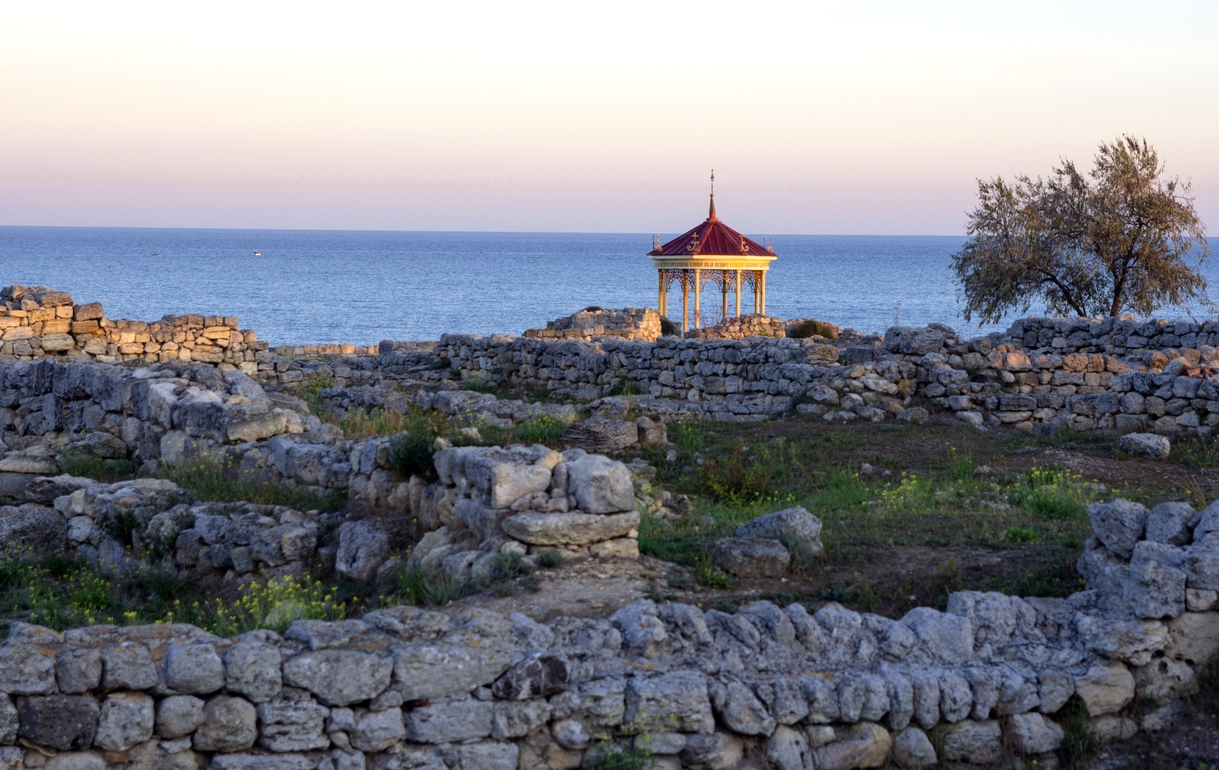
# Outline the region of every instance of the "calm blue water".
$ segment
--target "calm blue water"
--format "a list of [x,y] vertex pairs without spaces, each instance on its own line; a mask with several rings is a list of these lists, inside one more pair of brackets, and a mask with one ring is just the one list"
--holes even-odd
[[[42,284],[71,292],[78,302],[102,301],[108,317],[155,320],[166,314],[193,312],[234,315],[274,345],[341,342],[373,344],[381,340],[432,340],[444,332],[518,333],[592,304],[608,307],[655,306],[657,280],[646,253],[652,248],[649,234],[566,234],[0,227],[0,284]],[[948,323],[961,330],[979,330],[962,320],[949,258],[964,243],[964,237],[890,236],[775,236],[776,260],[768,278],[768,313],[785,318],[814,317],[869,333],[891,326],[899,300],[902,324]],[[1212,286],[1219,285],[1219,263],[1210,262],[1205,271]],[[719,307],[717,295],[704,296],[704,311]],[[670,301],[673,316],[680,314],[679,298]]]

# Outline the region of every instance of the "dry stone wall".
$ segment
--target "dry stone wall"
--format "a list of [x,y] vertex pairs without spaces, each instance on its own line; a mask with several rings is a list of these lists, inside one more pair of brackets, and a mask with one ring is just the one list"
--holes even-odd
[[69,293],[38,286],[14,285],[0,290],[0,359],[31,360],[50,356],[86,358],[103,362],[142,361],[151,363],[196,362],[240,368],[249,373],[255,372],[255,354],[268,348],[252,330],[240,330],[236,317],[195,315],[167,316],[158,322],[106,319],[101,303],[76,304]]
[[895,620],[828,604],[815,611],[758,600],[732,614],[675,603],[633,602],[606,619],[560,617],[546,624],[472,608],[443,613],[399,606],[342,622],[296,621],[283,636],[261,630],[226,640],[185,625],[79,628],[62,633],[16,622],[0,649],[0,760],[6,768],[119,768],[334,770],[574,768],[615,744],[653,754],[659,768],[829,770],[884,766],[923,767],[940,762],[998,763],[1009,751],[1029,758],[1057,751],[1064,740],[1063,712],[1074,700],[1089,713],[1094,733],[1105,742],[1163,729],[1178,718],[1200,667],[1219,649],[1219,504],[1198,512],[1177,502],[1150,509],[1117,499],[1089,509],[1094,532],[1080,563],[1089,588],[1063,600],[966,591],[950,595],[945,612],[923,607]]
[[716,339],[739,340],[751,337],[781,338],[786,336],[787,324],[780,319],[758,314],[752,314],[739,317],[730,317],[712,326],[687,331],[683,337],[690,339]]
[[661,335],[660,313],[650,308],[598,309],[582,310],[572,315],[548,322],[545,329],[526,331],[523,336],[542,339],[587,339],[612,337],[633,340],[654,341]]

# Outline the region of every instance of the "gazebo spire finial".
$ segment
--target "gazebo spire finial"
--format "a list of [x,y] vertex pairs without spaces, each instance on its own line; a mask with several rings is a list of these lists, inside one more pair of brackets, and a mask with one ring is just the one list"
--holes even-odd
[[714,171],[712,168],[711,175],[711,188],[709,212],[708,220],[717,220],[718,218],[716,213],[714,197]]

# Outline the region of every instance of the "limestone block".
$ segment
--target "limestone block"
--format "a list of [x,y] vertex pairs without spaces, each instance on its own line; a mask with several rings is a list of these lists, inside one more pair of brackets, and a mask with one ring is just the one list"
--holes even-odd
[[1038,713],[1032,712],[1010,716],[1007,724],[1008,736],[1014,749],[1027,755],[1056,751],[1060,746],[1064,736],[1063,728]]
[[1110,658],[1127,661],[1133,665],[1145,665],[1153,654],[1163,649],[1168,641],[1167,628],[1163,622],[1119,617],[1109,617],[1084,613],[1080,613],[1075,620],[1076,633],[1085,648]]
[[356,713],[354,727],[349,732],[351,745],[360,751],[371,752],[383,751],[401,740],[405,734],[405,726],[401,708],[396,707],[378,711],[369,711],[361,710]]
[[899,621],[909,627],[918,637],[924,649],[946,663],[961,664],[968,662],[973,657],[974,637],[972,623],[968,618],[940,612],[932,608],[920,607],[911,610]]
[[368,521],[343,522],[339,529],[339,545],[336,557],[335,568],[340,575],[366,583],[374,578],[377,569],[389,555],[389,542],[388,535],[375,525]]
[[1198,590],[1219,590],[1219,534],[1208,532],[1201,536],[1197,533],[1203,529],[1203,524],[1199,524],[1195,531],[1194,543],[1185,548],[1186,553],[1184,567],[1187,578],[1187,588]]
[[388,686],[394,667],[394,661],[373,654],[349,650],[319,650],[302,653],[288,660],[283,667],[283,679],[286,684],[309,690],[323,703],[334,706],[344,706],[373,698]]
[[632,731],[670,731],[708,733],[713,731],[715,724],[706,678],[698,671],[676,671],[652,677],[633,677],[626,683],[624,722]]
[[980,721],[964,720],[955,724],[944,727],[939,734],[942,744],[942,758],[951,761],[962,761],[974,764],[986,764],[1001,761],[1003,754],[1002,732],[999,722],[994,720]]
[[152,737],[155,719],[153,698],[145,693],[123,692],[111,694],[102,704],[94,745],[109,751],[126,751],[137,744],[142,743]]
[[528,511],[505,518],[502,523],[503,530],[512,537],[532,545],[548,546],[569,545],[584,545],[628,536],[631,531],[637,529],[640,519],[638,512],[632,511],[625,513],[605,515],[582,513],[544,513]]
[[278,695],[282,686],[281,655],[275,646],[260,642],[247,641],[236,644],[226,652],[224,657],[225,671],[225,690],[245,696],[254,703],[266,702]]
[[185,739],[169,742],[152,739],[136,746],[127,752],[130,759],[126,770],[200,770],[203,764],[201,756],[190,750],[190,739]]
[[160,737],[171,740],[191,734],[203,721],[204,702],[199,698],[188,695],[179,695],[165,698],[158,702],[156,707],[155,730]]
[[567,486],[569,494],[574,496],[579,509],[592,514],[605,514],[632,510],[635,504],[634,490],[629,471],[624,464],[600,455],[586,455],[567,463]]
[[100,650],[90,648],[82,649],[64,648],[58,655],[56,661],[56,677],[60,692],[71,694],[85,693],[96,688],[100,685],[102,674],[102,662]]
[[1189,544],[1192,536],[1191,528],[1200,516],[1187,502],[1169,502],[1155,506],[1149,512],[1146,527],[1146,540],[1178,546]]
[[1150,702],[1160,703],[1182,697],[1191,693],[1194,689],[1195,675],[1193,668],[1186,662],[1167,657],[1161,657],[1152,660],[1148,665],[1135,668],[1131,671],[1134,678],[1136,696]]
[[[297,754],[282,754],[278,755],[235,753],[214,754],[209,765],[209,770],[314,770],[317,759]],[[412,769],[433,770],[433,768],[425,765],[406,765]],[[356,767],[349,770],[358,770]]]
[[16,740],[19,727],[19,716],[15,705],[7,694],[0,694],[0,746],[12,745]]
[[435,700],[470,692],[478,687],[491,684],[512,665],[514,654],[498,645],[474,647],[470,644],[431,644],[405,646],[395,650],[394,669],[394,682],[405,700]]
[[260,727],[258,743],[261,747],[277,753],[315,750],[329,748],[330,740],[324,733],[325,721],[331,710],[319,704],[304,691],[293,688],[285,688],[273,699],[256,707]]
[[1131,455],[1148,457],[1154,459],[1167,459],[1171,450],[1170,441],[1167,437],[1151,433],[1129,433],[1119,438],[1119,449]]
[[8,746],[0,746],[0,770],[23,770],[23,751],[20,747]]
[[588,747],[591,739],[585,726],[577,720],[571,719],[562,719],[554,722],[551,728],[554,739],[563,747],[567,749],[580,750]]
[[241,698],[223,695],[214,697],[205,704],[203,711],[203,719],[193,736],[193,746],[196,751],[215,752],[238,752],[247,750],[252,747],[258,737],[256,709],[252,704]]
[[1104,666],[1094,666],[1085,674],[1076,678],[1076,692],[1084,702],[1090,715],[1094,717],[1119,711],[1135,697],[1135,680],[1126,666],[1118,664]]
[[102,652],[103,666],[103,688],[107,690],[115,690],[119,689],[136,690],[150,689],[158,683],[158,675],[148,648],[135,642],[122,642],[105,647]]
[[938,760],[934,747],[927,735],[923,730],[916,727],[907,727],[900,732],[894,740],[893,749],[893,759],[895,764],[904,770],[918,770],[936,765]]
[[688,736],[686,744],[679,755],[680,767],[692,766],[714,770],[735,770],[743,766],[745,745],[741,738],[723,732],[716,732],[709,734],[697,734]]
[[738,680],[730,678],[725,680],[709,680],[707,685],[713,708],[720,721],[739,735],[769,736],[776,728],[776,721],[748,686]]
[[1166,657],[1187,661],[1196,666],[1204,665],[1219,649],[1219,612],[1187,612],[1169,622],[1168,627],[1169,641],[1164,651]]
[[492,741],[480,741],[472,743],[455,746],[453,750],[458,762],[457,766],[463,768],[478,768],[482,770],[518,770],[519,750],[516,744]]
[[498,700],[515,700],[520,701],[553,696],[568,689],[571,673],[567,660],[556,656],[539,654],[529,656],[502,674],[491,686],[492,695]]
[[217,691],[225,685],[225,671],[224,664],[212,645],[197,645],[183,646],[171,645],[165,659],[165,674],[167,686],[178,692],[188,694],[205,694]]
[[55,672],[56,668],[55,659],[30,646],[20,645],[0,645],[0,692],[16,695],[34,695],[54,692],[56,683]]
[[812,758],[811,751],[804,733],[786,726],[779,726],[766,742],[764,746],[766,758],[776,770],[812,770]]
[[[67,544],[68,527],[61,516],[53,509],[31,506],[0,506],[0,558],[26,558],[29,553],[50,556],[61,552]],[[0,472],[0,492],[18,497],[28,494],[28,484],[35,483],[37,477],[25,474]],[[49,462],[43,470],[33,472],[41,474],[58,472],[58,468]],[[10,457],[0,462],[0,466],[14,460],[39,460],[35,458],[18,458]],[[17,488],[6,487],[3,482],[9,479],[18,481]],[[9,672],[0,670],[0,688]]]
[[18,698],[17,707],[19,722],[18,736],[33,744],[62,751],[77,751],[89,748],[93,744],[101,709],[92,697],[80,695],[52,695],[48,696],[26,696]]
[[734,537],[722,539],[716,543],[711,552],[712,563],[717,567],[737,577],[754,578],[777,578],[785,575],[791,560],[791,555],[785,546],[776,540]]
[[803,545],[811,556],[820,556],[824,551],[821,539],[822,522],[803,508],[797,507],[775,512],[758,517],[738,527],[735,537],[742,538],[766,538],[779,539],[788,538]]
[[531,701],[495,702],[493,721],[492,737],[496,740],[503,740],[522,737],[548,721],[552,713],[552,707],[544,700],[529,700]]
[[867,722],[862,722],[836,732],[836,739],[830,743],[812,750],[813,761],[812,766],[820,770],[853,770],[857,768],[881,767],[887,762],[894,742],[889,732],[879,725]]
[[597,558],[608,559],[612,558],[636,560],[640,558],[640,553],[637,539],[633,537],[622,537],[591,544],[589,548],[589,554]]
[[1088,515],[1094,533],[1111,553],[1125,559],[1129,559],[1136,543],[1143,538],[1148,512],[1144,506],[1118,497],[1110,503],[1096,503],[1089,506]]
[[436,744],[485,738],[491,734],[493,725],[494,707],[492,703],[473,699],[468,696],[429,702],[427,706],[421,706],[410,711],[405,717],[407,739],[415,742]]
[[107,770],[108,766],[102,755],[95,752],[69,752],[60,754],[47,760],[42,770]]

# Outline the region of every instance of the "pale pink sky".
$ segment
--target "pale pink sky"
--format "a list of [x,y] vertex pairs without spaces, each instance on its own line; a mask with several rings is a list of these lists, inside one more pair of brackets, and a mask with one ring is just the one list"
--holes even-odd
[[727,221],[752,232],[959,234],[979,176],[1045,173],[1062,155],[1088,166],[1097,144],[1125,132],[1150,139],[1173,172],[1191,179],[1203,219],[1219,227],[1219,44],[1219,4],[1207,2],[829,3],[806,2],[424,3],[36,3],[0,1],[0,225],[68,225],[451,230],[672,231],[686,228],[704,212],[708,169],[716,168],[718,208]]

